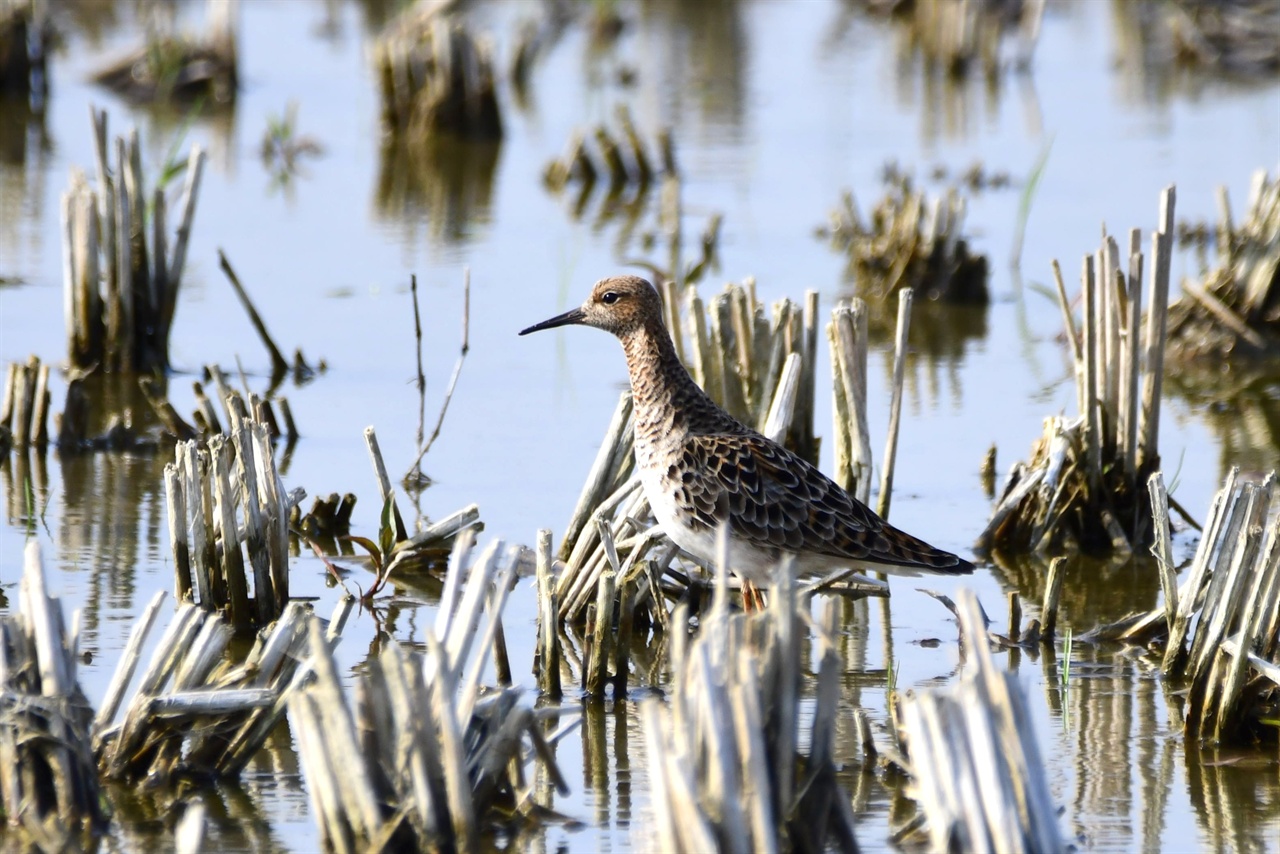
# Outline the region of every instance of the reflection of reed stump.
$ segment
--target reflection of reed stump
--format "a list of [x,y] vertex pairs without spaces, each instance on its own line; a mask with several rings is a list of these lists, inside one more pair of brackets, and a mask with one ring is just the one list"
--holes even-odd
[[384,135],[380,149],[376,201],[378,214],[407,222],[426,221],[432,241],[451,243],[463,242],[479,224],[490,221],[495,173],[501,146],[498,142],[462,140],[443,135],[420,140],[401,133]]
[[1085,257],[1082,300],[1085,312],[1079,337],[1056,263],[1058,287],[1074,361],[1080,416],[1072,420],[1057,416],[1046,420],[1045,433],[1033,446],[1031,461],[1014,465],[988,524],[974,547],[979,550],[1054,554],[1079,550],[1092,553],[1126,552],[1151,541],[1153,533],[1150,504],[1142,486],[1159,465],[1158,435],[1170,259],[1172,248],[1174,193],[1171,187],[1161,197],[1161,228],[1153,237],[1153,264],[1145,339],[1140,335],[1142,260],[1139,230],[1130,231],[1127,274],[1115,238],[1105,237],[1098,254]]
[[1238,226],[1233,223],[1225,188],[1219,190],[1220,219],[1217,229],[1217,262],[1199,283],[1183,281],[1184,297],[1172,304],[1169,310],[1170,357],[1188,372],[1195,374],[1199,365],[1212,364],[1216,374],[1226,356],[1280,359],[1280,177],[1270,180],[1263,170],[1254,175],[1245,217]]
[[851,192],[844,193],[840,206],[830,216],[830,225],[820,233],[829,239],[833,248],[847,256],[847,270],[859,293],[872,309],[872,325],[893,329],[898,289],[911,288],[918,300],[984,305],[990,301],[987,288],[988,266],[986,256],[970,254],[968,242],[962,235],[966,202],[954,188],[932,201],[905,176],[893,177],[885,196],[874,206],[864,221]]
[[208,4],[208,38],[200,38],[183,35],[151,34],[145,44],[102,69],[94,75],[94,81],[135,104],[170,101],[226,104],[234,101],[238,85],[238,58],[236,45],[235,0],[211,0]]
[[375,61],[380,80],[384,124],[394,134],[408,134],[412,140],[421,140],[442,132],[468,139],[498,140],[504,133],[496,94],[492,43],[487,37],[475,38],[462,22],[435,12],[435,7],[413,7],[381,35],[375,48]]

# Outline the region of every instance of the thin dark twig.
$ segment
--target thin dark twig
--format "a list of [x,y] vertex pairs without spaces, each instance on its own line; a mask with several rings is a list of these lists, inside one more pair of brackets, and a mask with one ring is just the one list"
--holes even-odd
[[423,341],[416,274],[411,274],[411,290],[414,318],[417,364],[417,386],[419,394],[419,418],[416,436],[416,443],[421,448],[423,443],[425,419],[425,391],[426,383],[423,366],[423,355],[422,351]]
[[470,274],[469,267],[464,269],[464,302],[462,322],[462,339],[460,352],[448,385],[434,429],[409,470],[410,474],[417,469],[421,461],[440,434],[445,416],[452,397],[464,362],[469,349]]
[[273,366],[271,370],[273,374],[288,372],[289,364],[271,337],[267,330],[264,322],[254,306],[231,266],[223,251],[219,249],[220,266],[229,280],[247,313],[251,322],[270,354]]

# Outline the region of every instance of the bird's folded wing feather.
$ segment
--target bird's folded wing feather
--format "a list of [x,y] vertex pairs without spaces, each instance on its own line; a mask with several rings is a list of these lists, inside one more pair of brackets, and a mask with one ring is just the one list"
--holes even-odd
[[822,555],[914,574],[916,568],[957,575],[972,572],[974,566],[955,555],[936,548],[888,524],[809,463],[759,434],[716,434],[690,437],[686,440],[678,499],[698,524],[713,530],[717,518],[727,511],[733,536],[767,550]]
[[708,528],[714,528],[718,510],[727,510],[733,535],[761,547],[793,552],[806,551],[856,559],[876,560],[874,547],[884,526],[883,521],[806,461],[759,435],[717,434],[691,437],[686,441],[681,498],[695,517]]

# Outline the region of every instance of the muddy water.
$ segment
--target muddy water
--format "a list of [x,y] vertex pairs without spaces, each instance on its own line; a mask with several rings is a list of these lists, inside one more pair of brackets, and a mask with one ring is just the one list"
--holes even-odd
[[[867,210],[891,160],[936,192],[935,166],[957,175],[976,161],[1012,176],[1016,186],[971,197],[967,232],[992,261],[991,308],[937,325],[913,341],[895,486],[892,521],[945,547],[966,552],[990,511],[977,474],[982,455],[995,443],[1001,471],[1027,454],[1045,416],[1075,409],[1056,305],[1042,293],[1053,257],[1073,271],[1100,229],[1154,228],[1159,188],[1177,183],[1179,219],[1212,218],[1215,186],[1225,183],[1239,211],[1253,169],[1275,167],[1280,145],[1280,86],[1151,76],[1138,67],[1110,3],[1051,4],[1031,72],[951,86],[925,73],[892,28],[835,1],[792,5],[719,1],[617,5],[627,25],[615,46],[594,46],[583,23],[570,24],[539,59],[524,103],[504,91],[506,140],[496,149],[412,160],[383,147],[367,45],[386,10],[376,3],[242,3],[242,93],[233,109],[195,120],[186,136],[211,150],[175,326],[171,397],[182,412],[193,409],[189,381],[202,364],[242,365],[252,389],[265,389],[269,362],[218,268],[216,249],[225,249],[281,346],[329,366],[314,383],[285,389],[304,437],[281,466],[286,483],[314,494],[356,491],[360,534],[376,526],[375,487],[360,432],[374,423],[393,473],[410,467],[418,418],[409,274],[421,283],[428,420],[432,422],[459,348],[463,269],[472,271],[470,351],[441,436],[423,466],[434,481],[414,509],[432,519],[477,501],[490,535],[530,544],[538,527],[562,530],[625,378],[621,354],[608,336],[580,329],[517,340],[515,331],[580,301],[592,281],[646,251],[619,243],[622,226],[596,197],[583,204],[545,192],[539,176],[576,128],[607,120],[626,102],[645,136],[671,126],[685,183],[682,205],[690,244],[714,212],[725,215],[718,267],[704,290],[753,274],[766,301],[818,289],[825,314],[848,289],[841,259],[813,235],[848,187]],[[1076,649],[1066,689],[1060,656],[1010,656],[1028,691],[1064,833],[1092,849],[1280,848],[1280,792],[1275,758],[1203,752],[1181,740],[1175,702],[1139,651]],[[63,20],[66,44],[53,63],[53,95],[43,121],[0,106],[0,360],[63,356],[59,200],[71,168],[92,169],[88,103],[108,107],[114,132],[138,126],[149,176],[184,130],[180,115],[133,108],[84,82],[92,69],[136,44],[143,28],[129,3],[94,3]],[[0,469],[5,515],[0,531],[0,594],[12,597],[27,531],[44,543],[53,588],[84,613],[85,689],[97,701],[140,605],[172,580],[159,475],[164,461],[144,453],[15,459]],[[551,827],[538,845],[576,850],[644,850],[647,800],[642,738],[628,704],[593,710],[559,751],[575,788],[555,806],[584,827]],[[1272,467],[1279,458],[1274,380],[1215,407],[1203,393],[1169,384],[1161,448],[1182,506],[1202,516],[1227,466]],[[887,674],[892,666],[899,689],[946,683],[956,672],[955,628],[946,613],[910,583],[896,583],[891,603],[851,606],[845,635],[847,704],[864,706],[883,730]],[[219,847],[310,851],[318,845],[287,729],[237,785],[210,798]],[[1146,565],[1072,567],[1065,592],[1066,622],[1081,630],[1157,601],[1154,574]],[[338,657],[349,673],[383,642],[419,643],[433,607],[429,580],[407,585],[351,625]],[[258,159],[264,130],[294,101],[299,131],[325,149],[282,185]],[[857,774],[850,737],[846,783],[857,799],[860,841],[869,849],[887,848],[890,818],[903,812],[890,789]],[[970,580],[998,623],[1006,588],[1037,595],[1043,568],[1014,562]],[[468,13],[507,56],[518,21],[539,14],[537,5],[478,2]],[[528,672],[535,616],[533,593],[522,584],[509,603],[505,626],[518,672]],[[889,359],[884,341],[872,353],[870,418],[878,453],[887,421]],[[1008,267],[1022,184],[1047,148],[1047,166],[1033,199],[1018,273]],[[118,802],[118,838],[133,847],[161,830],[154,806]],[[298,557],[293,588],[327,612],[336,597],[316,559]],[[819,365],[818,430],[830,432],[829,367]],[[656,229],[655,197],[641,204],[637,232]],[[179,4],[179,21],[197,28],[204,10]],[[1195,271],[1195,258],[1177,254],[1175,276]],[[1174,548],[1189,557],[1195,539],[1182,533]]]

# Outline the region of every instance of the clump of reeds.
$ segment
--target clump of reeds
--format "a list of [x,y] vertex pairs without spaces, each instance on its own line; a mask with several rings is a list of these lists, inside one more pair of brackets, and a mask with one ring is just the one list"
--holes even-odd
[[1002,68],[1001,45],[1007,35],[1016,34],[1018,42],[1014,62],[1019,69],[1028,66],[1037,41],[1045,4],[1043,0],[862,0],[870,11],[894,16],[907,27],[908,45],[921,54],[927,66],[937,68],[952,78],[964,78],[977,67],[989,77],[996,75]]
[[298,505],[291,510],[289,527],[309,539],[320,540],[327,538],[331,540],[349,534],[351,518],[358,498],[352,492],[340,496],[335,492],[325,496],[316,496],[310,510],[304,514]]
[[77,369],[149,372],[169,367],[169,334],[177,301],[204,159],[203,149],[194,145],[187,162],[185,181],[179,205],[178,225],[170,253],[165,186],[156,186],[149,195],[145,188],[137,130],[115,142],[114,159],[109,155],[106,112],[91,111],[97,160],[97,188],[93,190],[79,170],[72,171],[71,186],[62,199],[64,294],[70,364]]
[[1189,681],[1183,720],[1186,733],[1204,741],[1248,743],[1259,739],[1276,741],[1274,722],[1280,711],[1280,503],[1274,471],[1259,482],[1242,479],[1233,468],[1213,501],[1196,553],[1182,585],[1176,583],[1168,531],[1168,499],[1161,474],[1157,472],[1149,481],[1157,533],[1153,549],[1162,573],[1163,607],[1093,632],[1090,637],[1163,648],[1161,669],[1167,678]]
[[546,165],[543,174],[544,184],[554,192],[560,192],[571,182],[580,184],[580,196],[589,195],[599,179],[605,181],[607,198],[616,198],[628,187],[633,187],[637,197],[643,197],[656,173],[675,175],[675,161],[669,132],[664,130],[658,134],[657,146],[660,156],[660,166],[652,164],[649,148],[634,125],[628,107],[620,105],[617,112],[617,129],[614,133],[602,123],[589,132],[578,130],[572,136],[564,154]]
[[840,206],[831,213],[829,225],[819,233],[828,238],[833,248],[848,256],[848,271],[859,294],[873,309],[873,320],[883,328],[892,328],[894,294],[909,287],[919,299],[969,304],[985,304],[990,300],[987,287],[988,267],[986,256],[970,254],[968,239],[963,236],[966,200],[954,187],[932,200],[915,187],[909,176],[896,172],[887,177],[888,190],[863,219],[851,191],[844,192]]
[[[857,850],[850,799],[836,781],[834,760],[841,667],[834,641],[839,629],[835,601],[827,601],[815,632],[817,668],[811,716],[806,714],[800,687],[809,680],[800,648],[808,610],[800,606],[790,566],[785,561],[778,569],[764,614],[750,615],[729,612],[726,574],[721,572],[711,610],[702,615],[697,637],[688,638],[688,607],[681,605],[673,616],[672,679],[667,702],[651,694],[640,701],[657,837],[660,849],[698,851]],[[800,748],[801,733],[809,733],[807,752]]]
[[[636,129],[625,105],[618,108],[619,133],[611,133],[602,123],[591,132],[575,131],[563,155],[546,166],[543,177],[545,187],[559,195],[576,186],[569,210],[575,221],[586,217],[593,201],[598,202],[591,222],[596,229],[617,223],[616,252],[621,256],[638,248],[647,254],[657,249],[657,254],[624,262],[648,269],[655,283],[674,282],[681,287],[696,283],[717,267],[716,253],[722,219],[719,213],[712,214],[700,238],[700,254],[696,259],[685,260],[685,238],[681,195],[684,186],[676,164],[673,140],[668,129],[659,131],[655,145],[657,162],[651,161],[652,152]],[[656,191],[657,205],[653,221],[645,224]]]
[[1269,75],[1280,67],[1280,42],[1274,35],[1280,31],[1280,8],[1267,0],[1177,0],[1173,2],[1143,2],[1127,3],[1117,7],[1117,32],[1122,39],[1118,56],[1140,57],[1145,66],[1164,75],[1181,68],[1257,77]]
[[[501,644],[501,614],[516,574],[517,548],[504,550],[497,540],[472,557],[470,535],[457,540],[434,626],[425,630],[425,653],[407,652],[397,644],[387,645],[356,678],[354,710],[345,701],[333,660],[317,626],[310,633],[318,681],[290,698],[289,713],[313,810],[326,845],[336,850],[363,850],[371,846],[413,850],[478,850],[482,831],[514,814],[529,819],[536,816],[538,804],[526,766],[532,759],[563,793],[567,788],[543,732],[543,721],[561,714],[560,708],[533,710],[520,689],[509,687],[510,672],[502,673],[507,651]],[[491,659],[498,665],[499,680],[507,686],[483,691],[481,681]]]
[[32,0],[8,0],[0,5],[0,96],[16,97],[26,101],[36,111],[42,110],[48,89],[47,53],[51,44],[53,32],[43,5]]
[[1224,357],[1280,357],[1280,176],[1271,179],[1263,169],[1254,174],[1245,214],[1236,224],[1225,187],[1218,188],[1219,220],[1216,231],[1217,259],[1212,269],[1207,271],[1200,282],[1183,281],[1184,296],[1169,306],[1168,334],[1170,355],[1184,372],[1195,373],[1197,364],[1212,363],[1215,375]]
[[383,121],[391,135],[405,134],[414,141],[425,141],[440,133],[471,140],[500,140],[504,132],[496,90],[492,41],[487,36],[475,37],[464,23],[448,13],[442,4],[419,3],[407,9],[381,33],[374,47],[374,59],[380,81]]
[[[633,663],[633,652],[643,646],[652,629],[654,639],[664,636],[670,626],[669,601],[690,593],[688,576],[681,575],[664,583],[663,574],[670,566],[677,549],[652,525],[641,537],[628,537],[615,543],[609,521],[597,516],[597,527],[607,561],[588,572],[577,573],[568,585],[554,575],[550,530],[539,530],[536,553],[538,624],[534,670],[541,693],[550,698],[562,697],[564,677],[573,678],[572,665],[576,664],[583,697],[600,701],[611,688],[615,699],[626,695]],[[566,648],[566,619],[573,614],[567,626],[580,632],[582,655],[572,662]],[[619,547],[626,556],[625,564],[618,558]]]
[[1172,186],[1161,193],[1160,228],[1153,234],[1146,330],[1141,325],[1143,259],[1140,231],[1130,231],[1127,257],[1121,255],[1115,238],[1105,235],[1099,251],[1084,258],[1082,281],[1083,318],[1078,331],[1056,261],[1054,268],[1075,374],[1079,417],[1054,416],[1045,420],[1044,435],[1033,445],[1031,459],[1012,467],[991,517],[974,548],[981,550],[1031,551],[1041,555],[1080,550],[1093,553],[1126,552],[1150,542],[1153,535],[1150,504],[1142,485],[1159,466],[1158,436],[1175,194]]
[[87,850],[108,822],[91,749],[90,728],[93,712],[78,683],[80,615],[77,611],[68,623],[59,600],[48,593],[38,542],[27,542],[16,612],[0,616],[0,817],[8,826],[6,840],[11,846],[36,850]]
[[[288,558],[290,512],[305,494],[301,489],[287,493],[277,472],[269,429],[240,407],[230,406],[231,420],[228,436],[212,435],[203,446],[195,440],[178,443],[174,462],[164,467],[169,529],[172,542],[177,597],[190,600],[196,592],[199,605],[206,610],[225,612],[234,631],[241,632],[266,625],[281,615],[289,599]],[[251,596],[246,565],[252,568],[253,583]]]
[[93,80],[134,103],[148,103],[174,101],[219,104],[235,101],[238,85],[238,60],[236,30],[237,0],[209,0],[207,20],[208,37],[201,37],[152,31],[148,34],[145,44],[96,73]]
[[911,3],[911,31],[914,46],[920,50],[928,64],[936,65],[952,77],[963,78],[978,64],[987,76],[994,76],[1001,68],[1000,49],[1002,40],[1008,33],[1017,33],[1020,41],[1017,63],[1021,68],[1028,65],[1036,42],[1045,5],[1044,0],[999,0],[995,3],[978,0],[945,0],[938,2],[923,1]]
[[[117,781],[171,784],[186,779],[232,778],[239,774],[284,717],[289,698],[314,677],[317,666],[314,642],[309,642],[308,627],[319,623],[308,605],[292,601],[277,621],[256,637],[251,651],[242,659],[228,654],[235,632],[221,617],[188,602],[179,605],[127,703],[124,696],[140,664],[140,653],[157,618],[165,593],[157,592],[134,627],[93,724],[95,755],[104,778]],[[336,644],[354,602],[348,597],[340,602],[320,641],[327,648]],[[123,706],[123,717],[114,721]]]
[[[907,694],[900,700],[901,739],[908,758],[912,782],[909,792],[921,809],[928,836],[927,847],[936,850],[989,851],[1065,851],[1027,702],[1015,673],[997,671],[988,640],[986,622],[976,596],[967,588],[959,592],[957,610],[965,668],[956,685]],[[901,843],[915,828],[911,826],[894,836]]]
[[[670,281],[663,286],[666,323],[678,350],[697,382],[719,403],[739,419],[806,456],[817,454],[813,429],[813,403],[817,333],[817,293],[808,293],[803,307],[786,299],[774,305],[771,320],[754,295],[754,283],[729,286],[706,306],[694,287],[685,288],[685,300],[679,299],[680,289]],[[623,394],[564,535],[560,555],[567,563],[555,586],[560,619],[578,623],[585,619],[603,573],[613,571],[620,585],[657,559],[657,574],[650,586],[654,605],[661,603],[657,581],[677,552],[656,527],[634,470],[630,392]],[[680,587],[688,587],[691,577],[680,573]]]
[[48,421],[50,398],[48,387],[50,367],[33,354],[26,364],[9,363],[5,379],[3,401],[0,405],[0,457],[5,456],[11,448],[23,451],[30,446],[43,450],[49,442]]

